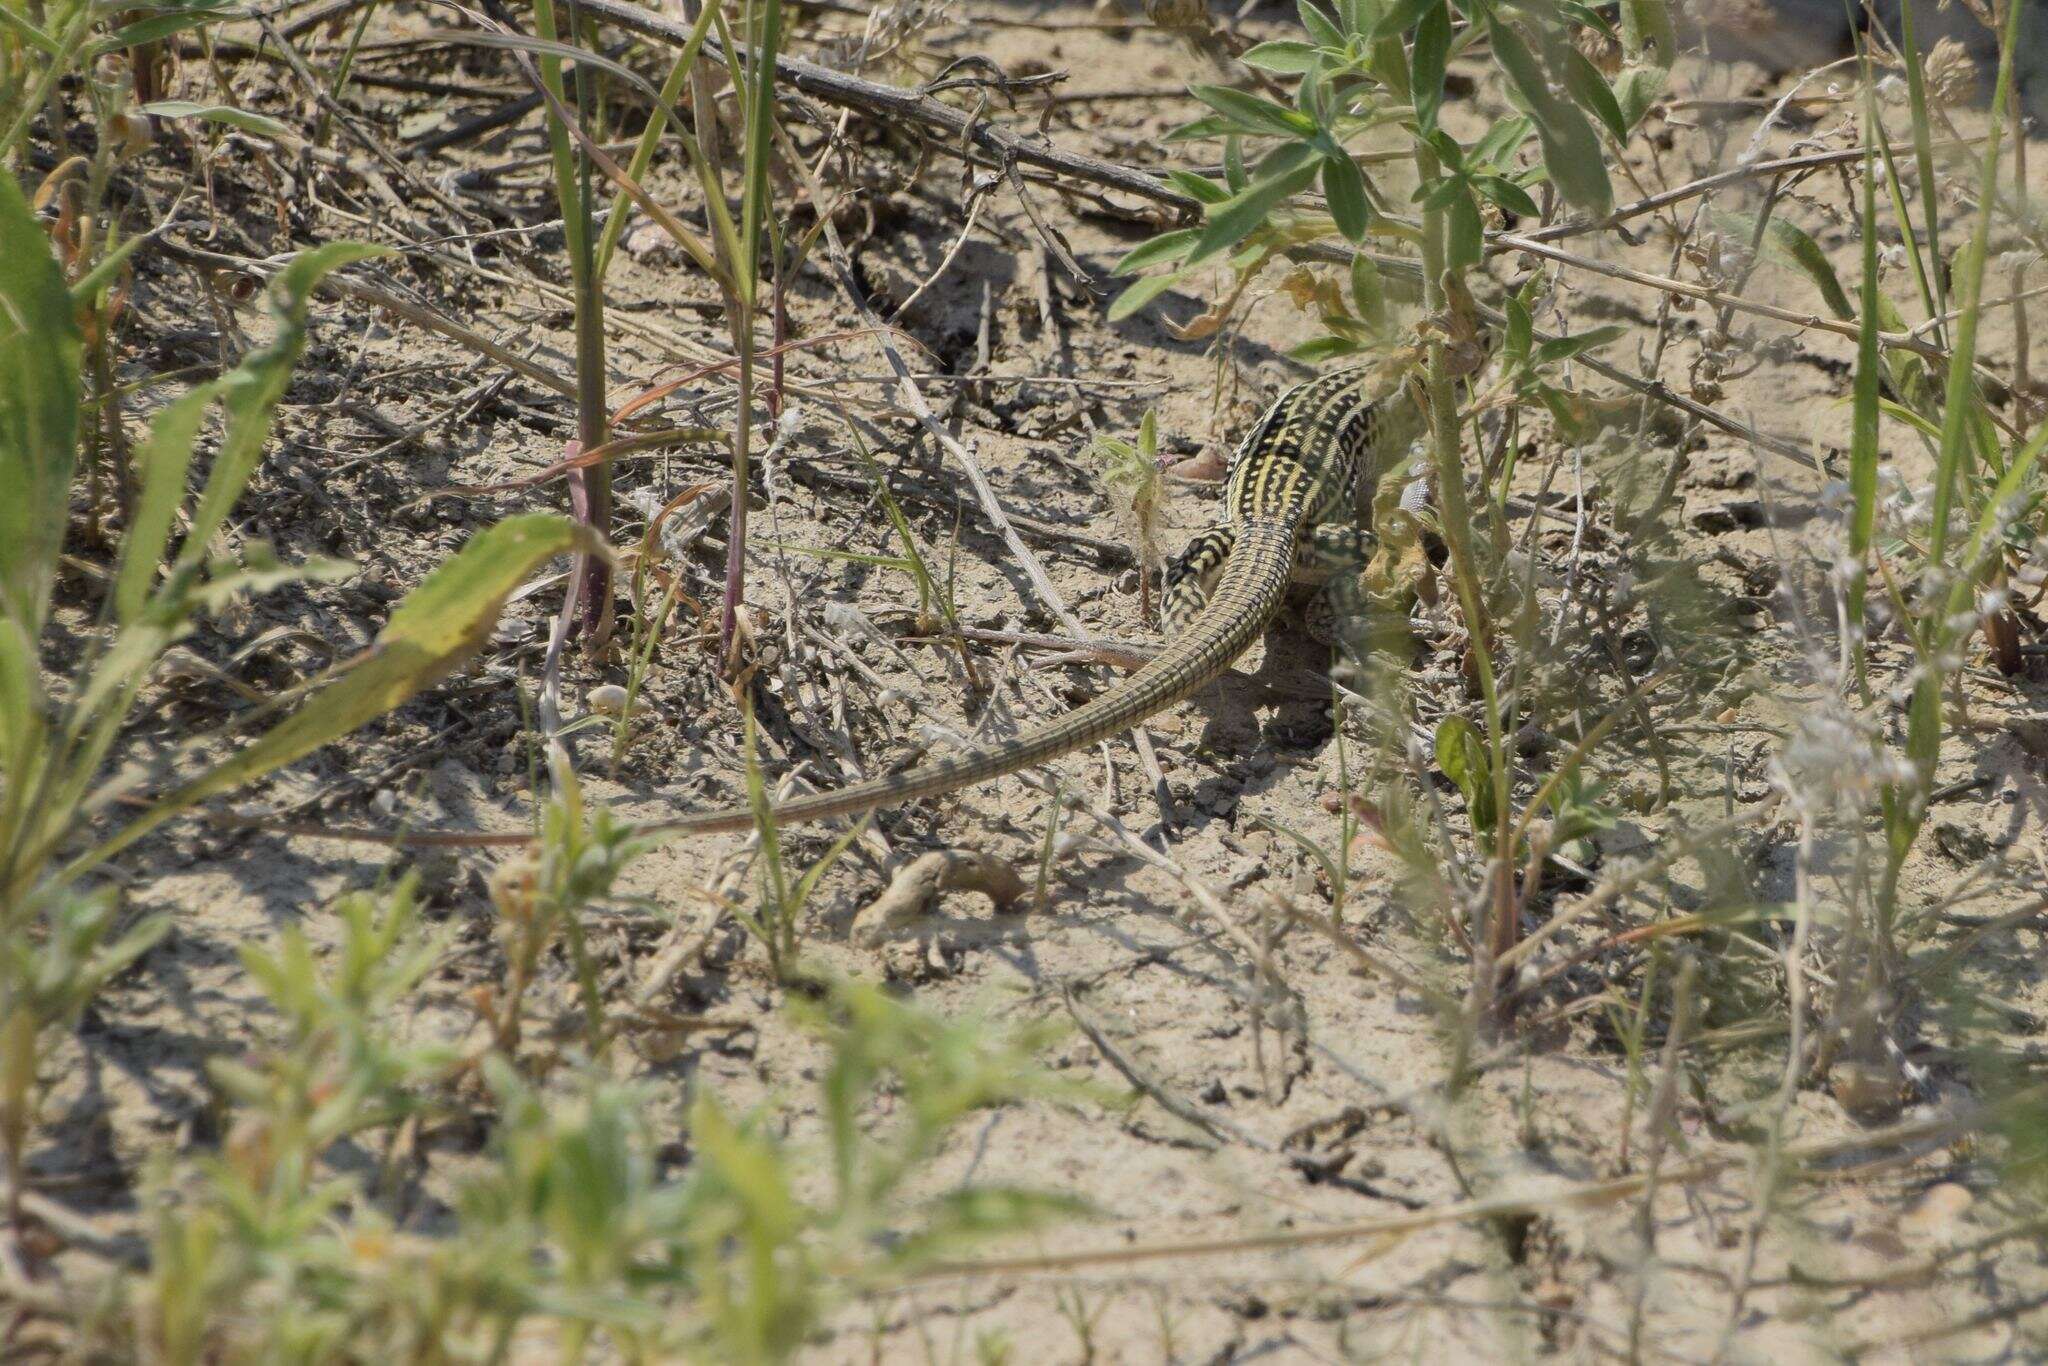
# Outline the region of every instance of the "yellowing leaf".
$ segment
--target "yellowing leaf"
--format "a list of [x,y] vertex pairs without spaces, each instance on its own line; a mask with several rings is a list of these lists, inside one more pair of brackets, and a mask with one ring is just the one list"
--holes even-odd
[[90,856],[93,862],[108,856],[178,811],[298,759],[364,725],[450,673],[486,642],[508,595],[539,566],[558,554],[596,548],[594,537],[559,515],[536,513],[512,517],[480,533],[401,602],[366,655],[271,731],[200,777],[169,794]]

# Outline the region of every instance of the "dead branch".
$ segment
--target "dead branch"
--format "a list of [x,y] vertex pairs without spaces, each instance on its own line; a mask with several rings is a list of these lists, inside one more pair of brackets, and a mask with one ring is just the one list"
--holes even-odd
[[[968,148],[978,148],[1003,165],[1024,163],[1172,207],[1184,220],[1198,217],[1201,206],[1143,171],[1054,146],[975,119],[970,113],[937,101],[920,91],[881,84],[787,55],[777,55],[778,77],[803,94],[889,122],[914,124],[945,136],[935,139],[932,149],[965,158]],[[584,14],[642,37],[681,47],[689,40],[689,25],[640,8],[626,0],[581,0]],[[717,38],[706,38],[703,51],[715,61],[723,59]]]

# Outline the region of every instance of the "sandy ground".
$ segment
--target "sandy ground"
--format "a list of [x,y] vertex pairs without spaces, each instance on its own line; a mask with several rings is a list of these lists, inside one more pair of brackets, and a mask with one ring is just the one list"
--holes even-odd
[[[1333,736],[1318,648],[1283,630],[1213,690],[1147,725],[1170,796],[1170,825],[1127,740],[1054,766],[1221,899],[1221,924],[1184,884],[1070,813],[1043,907],[1000,915],[968,892],[876,947],[849,932],[892,868],[931,848],[981,849],[1034,869],[1050,808],[1042,790],[1015,779],[881,817],[817,892],[803,938],[818,960],[945,1008],[1011,1020],[1084,1018],[1150,1086],[1144,1097],[1077,1025],[1046,1061],[1099,1099],[998,1109],[956,1133],[923,1180],[1013,1182],[1082,1196],[1098,1214],[1002,1250],[1023,1257],[1102,1253],[1078,1264],[933,1280],[843,1313],[815,1360],[1211,1361],[1381,1359],[1820,1359],[1869,1343],[1909,1356],[2039,1359],[2039,1321],[1997,1312],[2048,1291],[2038,1243],[2019,1238],[1894,1285],[1879,1276],[2025,1214],[1986,1147],[1856,1148],[1859,1125],[1904,1122],[1973,1094],[1962,1029],[1931,1005],[1898,1038],[1915,1078],[1899,1108],[1860,1122],[1823,1088],[1798,1092],[1783,1141],[1843,1147],[1822,1177],[1786,1187],[1760,1222],[1760,1100],[1778,1084],[1783,1033],[1692,1051],[1660,1141],[1616,1033],[1641,988],[1642,958],[1607,954],[1550,978],[1453,1096],[1454,1046],[1416,992],[1374,975],[1276,907],[1330,908],[1327,880],[1276,824],[1335,847],[1340,763],[1371,764],[1369,742]],[[1516,488],[1556,513],[1539,533],[1510,513],[1545,587],[1548,688],[1576,675],[1600,699],[1661,650],[1693,650],[1705,673],[1653,701],[1658,740],[1625,726],[1594,763],[1622,812],[1591,853],[1590,877],[1772,791],[1785,729],[1822,710],[1803,635],[1838,518],[1826,477],[1677,422],[1573,448],[1530,419]],[[1129,436],[1150,404],[1175,459],[1222,451],[1254,411],[1307,370],[1284,353],[1316,330],[1268,269],[1216,338],[1174,338],[1208,301],[1179,292],[1127,323],[1105,322],[1109,266],[1150,229],[1040,188],[1032,201],[1094,279],[1069,279],[1009,190],[989,195],[975,233],[903,318],[940,418],[982,463],[1072,612],[1091,634],[1150,641],[1122,527],[1082,451],[1096,431]],[[397,595],[492,519],[562,501],[560,486],[423,499],[426,490],[510,480],[558,460],[574,426],[569,404],[441,339],[355,304],[321,301],[311,347],[236,534],[357,561],[357,579],[276,596],[203,630],[186,648],[268,692],[367,642]],[[265,1027],[236,948],[294,923],[331,942],[325,904],[394,870],[377,847],[180,825],[120,861],[129,905],[174,912],[172,935],[103,996],[67,1049],[33,1168],[42,1186],[114,1232],[134,1228],[136,1181],[149,1158],[216,1139],[220,1109],[203,1067]],[[864,640],[841,606],[896,636],[916,603],[900,572],[762,548],[747,580],[765,763],[825,787],[879,771],[934,724],[970,732],[982,710],[949,649]],[[818,1141],[807,1107],[819,1046],[785,1020],[757,949],[690,888],[734,888],[736,838],[673,842],[635,863],[623,888],[655,908],[594,910],[590,938],[608,989],[726,1026],[620,1055],[678,1122],[692,1087],[791,1104],[795,1145]],[[959,469],[891,405],[879,351],[859,337],[793,352],[789,417],[753,527],[764,542],[894,553],[831,402],[874,422],[882,465],[970,627],[1059,629],[967,493]],[[389,718],[237,801],[314,822],[519,828],[532,794],[522,691],[534,687],[559,584],[519,601],[474,665]],[[1018,73],[1066,72],[1043,128],[1061,144],[1137,165],[1216,155],[1160,141],[1198,107],[1177,91],[1219,69],[1167,34],[1073,27],[1090,9],[944,11],[868,74],[905,84],[971,54]],[[1929,952],[2033,896],[2042,843],[2048,680],[1967,671],[1971,725],[1948,743],[1939,781],[1954,786],[1907,871],[1909,900],[1980,890],[1922,941]],[[614,773],[607,727],[572,738],[591,796],[647,818],[739,797],[739,718],[690,607],[654,652],[641,734]],[[408,290],[564,375],[572,369],[567,296],[539,294],[529,275],[566,286],[559,229],[424,250],[384,269]],[[841,214],[863,288],[887,312],[931,276],[961,228],[960,164],[934,155],[913,182],[907,141],[855,120],[863,197]],[[1845,451],[1852,340],[1741,319],[1719,409],[1818,453]],[[357,189],[277,195],[247,147],[215,158],[211,194],[185,203],[195,244],[260,257],[338,235],[431,235]],[[614,400],[727,347],[712,287],[637,225],[613,277]],[[1787,78],[1746,65],[1688,64],[1632,168],[1646,191],[1734,163]],[[1790,899],[1799,826],[1781,809],[1559,940],[1556,953],[1739,894],[1766,904]],[[1470,962],[1383,843],[1361,837],[1342,917],[1350,936],[1418,981],[1461,992]],[[498,974],[481,853],[423,857],[434,914],[462,927],[408,1028],[469,1036],[464,992]],[[2043,993],[2037,923],[1984,934],[1946,989],[2006,1003],[2004,1029],[1970,1036],[2032,1066]],[[211,358],[223,341],[184,270],[145,253],[128,365],[138,374]],[[426,175],[537,222],[553,215],[533,121],[425,159]],[[1785,1016],[1769,937],[1706,951],[1702,1025],[1725,1035]],[[1257,1251],[1228,1245],[1641,1176],[1658,1146],[1664,1180],[1600,1198]],[[1602,355],[1633,373],[1649,362],[1655,293],[1569,272],[1545,322],[1642,324]],[[1110,676],[983,646],[1006,725],[1054,713]],[[1453,612],[1423,606],[1408,680],[1419,720],[1473,708]],[[647,509],[721,468],[686,451],[621,466],[622,541],[639,538]],[[400,144],[444,130],[489,100],[358,90],[369,125]],[[218,725],[236,703],[213,685],[167,680],[135,737],[144,750]],[[1785,208],[1854,277],[1842,179],[1803,180]],[[1765,154],[1851,145],[1854,106],[1817,102],[1762,139]],[[813,338],[854,324],[831,280],[810,271],[791,288],[791,335]],[[367,69],[503,83],[498,55],[396,53]],[[483,1138],[468,1131],[425,1142],[414,1174],[426,1211]],[[1712,320],[1704,308],[1674,314],[1660,375],[1686,390]],[[243,103],[295,118],[302,103],[275,67],[227,68]],[[1677,495],[1654,542],[1616,529],[1677,460]],[[1215,485],[1174,484],[1168,549],[1215,515]],[[725,422],[732,384],[713,374],[671,400],[679,421]],[[1673,267],[1668,233],[1635,248],[1589,236],[1575,248],[1662,274]],[[716,603],[723,518],[685,560],[691,597]],[[1455,125],[1470,132],[1506,108],[1464,62]],[[1767,262],[1749,292],[1819,312],[1804,277]],[[858,23],[833,11],[798,26],[798,50],[828,50]],[[571,975],[551,962],[535,1007],[574,1023]],[[150,194],[173,194],[192,150],[166,138]],[[1986,319],[1989,364],[2011,373],[2011,312]],[[624,668],[574,659],[569,704]],[[1899,480],[1925,481],[1925,451],[1894,431]],[[1921,1350],[1913,1337],[1980,1313],[1986,1324]],[[415,31],[430,16],[399,5],[372,33]],[[1238,26],[1256,39],[1293,25],[1269,7]],[[649,182],[672,203],[692,194],[669,162]],[[1717,197],[1719,211],[1754,209],[1752,184]],[[792,857],[815,857],[831,833],[803,830]],[[1004,122],[1039,125],[1030,96]],[[1621,594],[1648,579],[1690,592]]]

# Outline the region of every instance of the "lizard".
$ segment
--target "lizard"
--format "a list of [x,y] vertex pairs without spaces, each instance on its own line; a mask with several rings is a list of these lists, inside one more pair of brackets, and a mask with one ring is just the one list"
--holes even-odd
[[[1355,521],[1378,476],[1372,453],[1386,370],[1379,365],[1343,368],[1292,386],[1274,401],[1239,443],[1229,464],[1224,497],[1225,520],[1195,536],[1168,571],[1162,614],[1169,639],[1166,649],[1106,693],[1001,743],[976,748],[844,788],[796,797],[770,808],[778,826],[855,815],[961,789],[1049,761],[1130,729],[1191,695],[1226,672],[1272,622],[1291,583],[1325,581],[1336,612],[1344,615],[1372,546],[1371,533]],[[647,831],[689,834],[752,830],[757,820],[751,805],[678,815],[647,827]]]

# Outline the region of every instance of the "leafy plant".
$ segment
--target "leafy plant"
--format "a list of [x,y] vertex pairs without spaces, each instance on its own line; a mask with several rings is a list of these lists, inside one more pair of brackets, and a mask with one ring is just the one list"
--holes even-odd
[[486,1016],[499,1050],[516,1057],[522,1040],[528,992],[541,970],[546,956],[559,945],[567,951],[584,1013],[584,1046],[592,1057],[602,1057],[612,1038],[596,968],[587,950],[582,919],[584,908],[608,896],[627,864],[658,842],[637,834],[602,808],[586,821],[580,782],[563,746],[554,743],[547,752],[551,796],[542,813],[536,841],[529,851],[495,870],[490,891],[507,968],[501,992],[487,998]]
[[1113,506],[1129,531],[1139,569],[1141,615],[1148,621],[1153,619],[1152,586],[1161,557],[1158,539],[1159,525],[1165,502],[1165,484],[1159,452],[1156,410],[1148,408],[1141,419],[1135,443],[1107,435],[1099,435],[1088,450],[1100,467],[1103,484]]
[[[465,1060],[441,1041],[399,1042],[390,1022],[443,955],[448,939],[419,925],[411,882],[382,895],[353,894],[339,905],[342,940],[324,972],[296,930],[275,950],[247,950],[244,958],[281,1020],[276,1044],[214,1072],[232,1108],[228,1138],[217,1156],[163,1166],[152,1184],[156,1226],[149,1272],[126,1288],[138,1308],[107,1344],[173,1361],[277,1358],[335,1362],[426,1351],[467,1359],[516,1342],[574,1356],[601,1343],[629,1359],[783,1360],[794,1354],[848,1295],[892,1286],[916,1269],[983,1238],[1083,1212],[1073,1200],[987,1184],[922,1196],[910,1184],[954,1126],[979,1109],[1063,1092],[1031,1059],[1047,1040],[1041,1029],[999,1031],[979,1022],[946,1020],[858,982],[837,981],[805,1015],[828,1054],[819,1085],[824,1124],[815,1154],[775,1136],[787,1123],[780,1105],[738,1115],[707,1086],[692,1104],[681,1136],[689,1166],[671,1176],[649,1089],[617,1083],[589,1065],[545,1087],[497,1050],[478,1060],[497,1120],[488,1156],[456,1193],[448,1225],[432,1233],[410,1229],[360,1176],[336,1170],[337,1146],[447,1108]],[[833,1174],[825,1192],[803,1195],[797,1173],[811,1163]],[[868,1118],[886,1089],[893,1121]]]
[[[277,273],[269,293],[275,335],[226,376],[187,393],[160,412],[137,455],[139,486],[95,632],[68,678],[46,672],[41,657],[78,459],[81,349],[72,293],[12,177],[0,175],[0,483],[20,494],[0,501],[0,944],[0,1034],[7,1042],[0,1136],[10,1170],[18,1179],[37,1073],[52,1031],[72,1021],[95,989],[143,952],[165,926],[155,919],[117,935],[112,892],[81,886],[89,871],[182,811],[304,756],[397,705],[462,661],[487,634],[505,597],[534,566],[580,542],[572,527],[553,517],[514,518],[480,535],[401,603],[371,650],[256,739],[219,758],[178,760],[196,767],[153,796],[132,799],[133,780],[105,776],[123,726],[159,660],[199,619],[246,595],[302,579],[336,577],[351,571],[333,560],[286,565],[260,543],[231,558],[216,541],[260,461],[274,412],[305,340],[310,292],[326,274],[373,251],[344,242],[302,253]],[[221,409],[222,435],[195,496],[188,483],[207,414]]]
[[845,830],[809,868],[792,880],[785,863],[779,828],[758,759],[758,739],[752,707],[744,707],[744,746],[746,762],[746,789],[759,837],[759,894],[754,912],[736,908],[738,919],[766,949],[771,969],[779,980],[790,981],[796,974],[801,916],[815,888],[838,859],[866,829],[872,813],[865,814]]

